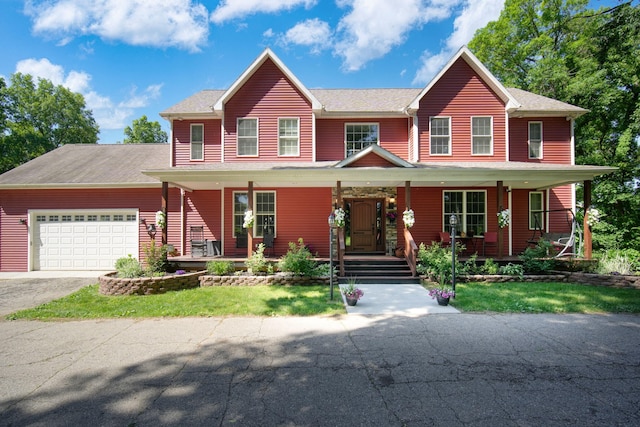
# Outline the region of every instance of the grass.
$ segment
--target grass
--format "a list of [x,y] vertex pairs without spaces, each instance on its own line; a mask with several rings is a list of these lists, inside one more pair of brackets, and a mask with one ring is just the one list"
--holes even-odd
[[98,285],[91,285],[65,297],[30,309],[20,311],[7,316],[8,320],[24,319],[39,320],[68,319],[127,318],[210,316],[301,316],[342,314],[346,313],[339,291],[334,291],[334,301],[329,300],[329,290],[327,286],[301,286],[209,287],[145,296],[105,296],[98,293]]
[[[148,296],[105,296],[98,293],[98,284],[84,288],[66,297],[30,309],[17,312],[6,317],[10,320],[23,319],[40,320],[118,318],[253,316],[304,316],[342,314],[346,313],[338,288],[334,291],[334,301],[329,300],[329,290],[326,285],[303,286],[208,287]],[[459,283],[456,287],[457,296],[450,304],[464,312],[537,313],[640,313],[640,291],[632,289],[618,289],[563,283],[511,283]]]
[[468,312],[532,313],[640,313],[640,291],[633,289],[619,289],[603,287],[584,286],[579,284],[563,283],[530,282],[524,283],[481,283],[461,283],[456,285],[457,297],[450,303],[461,311]]

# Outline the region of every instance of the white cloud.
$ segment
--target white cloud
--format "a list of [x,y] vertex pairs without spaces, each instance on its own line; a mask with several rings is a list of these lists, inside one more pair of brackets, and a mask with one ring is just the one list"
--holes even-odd
[[30,0],[25,5],[25,13],[33,19],[33,30],[37,34],[60,38],[60,44],[65,44],[80,35],[96,35],[104,39],[120,41],[134,45],[161,47],[177,47],[192,51],[198,51],[202,45],[206,43],[208,35],[208,11],[204,6],[191,0],[56,0],[52,1]]
[[452,34],[448,37],[442,50],[437,55],[427,51],[423,52],[421,58],[422,66],[417,72],[413,82],[415,84],[427,84],[441,69],[456,51],[471,40],[477,30],[484,27],[491,21],[497,20],[504,6],[504,0],[466,0],[466,3],[459,16],[456,17],[453,24],[454,28]]
[[279,42],[284,45],[293,44],[308,46],[312,48],[312,53],[318,53],[322,50],[331,47],[332,32],[328,23],[315,18],[304,21],[297,24],[280,37]]
[[221,0],[218,6],[211,15],[211,21],[217,24],[221,24],[227,21],[240,18],[257,13],[274,13],[283,10],[289,10],[296,7],[303,6],[308,9],[314,6],[318,0]]
[[127,98],[116,103],[110,97],[101,95],[91,88],[91,75],[85,72],[72,70],[67,74],[62,66],[50,62],[47,58],[37,59],[32,58],[17,62],[16,71],[23,74],[30,74],[36,78],[42,78],[50,80],[54,85],[61,85],[74,92],[81,93],[85,99],[86,107],[91,110],[94,118],[102,130],[117,129],[123,129],[132,120],[136,109],[143,108],[149,105],[151,101],[158,98],[161,94],[162,84],[149,85],[141,94],[136,87],[132,88]]
[[393,1],[385,0],[338,0],[337,5],[343,7],[351,7],[352,11],[341,19],[337,29],[340,40],[335,44],[335,53],[344,58],[344,68],[349,71],[355,71],[361,68],[368,62],[386,55],[392,48],[403,43],[411,30],[419,28],[426,23],[447,18],[460,0],[397,0]]

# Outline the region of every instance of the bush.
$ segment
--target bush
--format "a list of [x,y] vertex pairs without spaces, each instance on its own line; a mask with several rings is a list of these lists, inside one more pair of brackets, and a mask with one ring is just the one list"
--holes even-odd
[[553,250],[553,246],[550,242],[543,239],[540,239],[535,247],[528,247],[520,257],[523,263],[523,268],[526,273],[545,274],[554,269],[556,264],[556,259],[549,256],[549,255]]
[[299,237],[297,246],[294,242],[289,242],[289,249],[286,254],[282,256],[278,263],[279,270],[283,272],[288,272],[304,276],[315,276],[316,262],[308,248],[304,244],[303,239]]
[[618,274],[627,275],[632,274],[633,267],[631,261],[627,257],[619,255],[610,255],[612,256],[606,255],[600,259],[598,265],[597,272],[601,274]]
[[484,274],[494,275],[499,274],[500,270],[500,268],[498,264],[491,258],[487,258],[484,263],[484,264],[481,269]]
[[[419,247],[418,256],[418,264],[417,269],[419,273],[424,274],[443,285],[451,281],[452,266],[451,257],[451,250],[442,246],[440,242],[433,242],[428,248],[422,242]],[[461,272],[464,271],[464,267],[459,261],[459,257],[456,257],[456,270]],[[462,246],[456,245],[456,253],[459,254],[462,250]]]
[[122,278],[133,278],[140,277],[144,275],[144,270],[138,260],[134,258],[129,254],[128,257],[122,257],[116,260],[115,267],[117,273],[117,277]]
[[[323,263],[316,265],[316,266],[313,270],[311,277],[329,277],[330,275],[331,268],[329,263]],[[336,266],[334,266],[333,269],[333,275],[335,276],[337,271]]]
[[262,242],[258,246],[257,250],[253,252],[252,256],[247,259],[245,263],[247,267],[248,272],[252,274],[256,274],[265,273],[272,270],[267,260],[264,255],[265,246]]
[[168,249],[167,245],[156,246],[155,239],[152,239],[149,244],[144,246],[145,256],[146,254],[147,273],[151,276],[166,272],[171,272],[175,271],[175,266],[167,260]]
[[508,263],[508,264],[504,266],[499,268],[499,273],[501,274],[515,276],[522,278],[524,274],[524,268],[523,266],[518,264]]
[[213,275],[222,276],[234,272],[235,268],[233,261],[212,260],[207,262],[206,267],[208,273]]
[[605,252],[603,256],[597,258],[603,259],[606,258],[617,258],[615,257],[625,258],[628,262],[630,266],[630,270],[638,272],[640,271],[640,251],[633,249],[610,249]]

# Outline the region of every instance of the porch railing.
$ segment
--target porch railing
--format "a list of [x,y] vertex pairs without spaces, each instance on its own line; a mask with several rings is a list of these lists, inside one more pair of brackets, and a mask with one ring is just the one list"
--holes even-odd
[[405,250],[405,258],[409,266],[414,277],[417,275],[417,271],[416,267],[417,263],[418,248],[408,228],[404,228]]
[[343,228],[338,228],[337,237],[338,235],[338,253],[339,275],[343,278],[345,273],[344,264],[344,257],[346,249],[344,230]]

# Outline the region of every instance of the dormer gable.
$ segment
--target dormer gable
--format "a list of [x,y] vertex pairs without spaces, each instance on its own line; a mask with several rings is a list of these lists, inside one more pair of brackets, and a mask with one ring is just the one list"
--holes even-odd
[[478,59],[466,46],[462,46],[459,50],[441,70],[418,95],[409,105],[407,110],[411,112],[417,111],[420,107],[420,101],[437,83],[450,69],[459,59],[464,60],[471,68],[496,94],[504,103],[508,112],[515,110],[521,106],[516,99]]
[[303,95],[310,103],[314,111],[318,111],[322,109],[322,105],[317,99],[300,81],[268,47],[262,53],[240,76],[225,92],[216,102],[213,106],[213,111],[222,111],[226,102],[233,97],[236,92],[254,75],[267,60],[271,60],[286,77]]
[[404,160],[387,150],[376,144],[372,144],[348,157],[335,165],[334,168],[373,167],[391,168],[395,167],[410,168],[415,166]]

